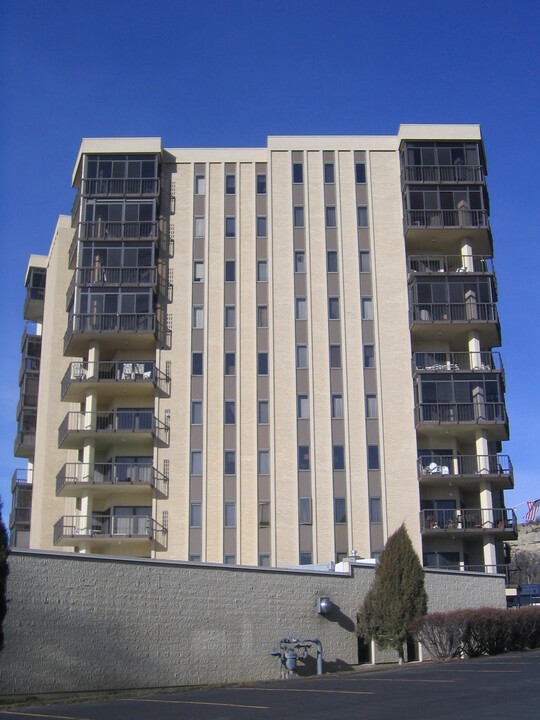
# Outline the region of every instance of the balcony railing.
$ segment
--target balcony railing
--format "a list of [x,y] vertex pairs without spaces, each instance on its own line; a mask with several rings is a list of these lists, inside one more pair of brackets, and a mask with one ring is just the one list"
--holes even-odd
[[170,394],[170,379],[167,375],[157,368],[154,362],[142,360],[131,360],[129,361],[103,361],[99,362],[75,361],[70,364],[61,382],[61,396],[64,397],[69,387],[74,383],[117,382],[117,381],[142,382],[151,383],[163,393]]
[[17,485],[32,485],[33,470],[26,468],[18,468],[13,472],[11,484],[12,493]]
[[16,524],[29,525],[31,520],[31,508],[12,508],[10,512],[9,519],[9,527],[12,528]]
[[83,240],[92,239],[135,239],[146,238],[157,239],[158,235],[158,221],[97,221],[95,222],[83,222],[79,223],[79,232],[78,237]]
[[468,184],[472,183],[476,184],[485,182],[483,167],[466,165],[432,166],[424,165],[420,166],[414,165],[404,165],[401,171],[402,183],[424,183],[435,184],[450,183],[455,184],[463,182]]
[[41,334],[38,322],[27,321],[24,327],[21,339],[21,353],[28,338],[29,337],[34,336],[41,339]]
[[153,409],[135,409],[133,410],[116,410],[104,412],[87,413],[76,411],[68,412],[61,424],[59,430],[58,443],[60,447],[68,434],[108,434],[112,433],[125,434],[150,434],[164,444],[168,442],[169,426],[153,416]]
[[408,267],[409,273],[421,273],[425,274],[440,273],[472,273],[494,275],[494,270],[493,260],[490,256],[476,255],[471,255],[467,256],[461,255],[410,255],[408,258]]
[[423,227],[431,229],[440,228],[489,228],[488,212],[481,210],[459,209],[452,209],[450,210],[406,210],[404,220],[406,229]]
[[35,447],[35,430],[31,431],[21,431],[17,432],[14,443],[14,455],[18,457],[29,457],[33,456]]
[[45,287],[28,287],[27,290],[23,310],[23,316],[26,317],[30,308],[34,319],[42,316],[43,310],[43,304],[45,293]]
[[495,323],[499,322],[496,303],[482,303],[471,301],[460,303],[431,303],[411,304],[409,314],[411,327],[414,323],[436,323],[440,322],[445,323],[453,322],[472,323],[485,323],[490,322]]
[[445,476],[478,478],[495,476],[507,478],[513,488],[514,483],[513,474],[513,468],[509,455],[496,455],[436,455],[422,456],[418,458],[418,478],[440,477]]
[[26,374],[32,374],[34,375],[40,371],[40,357],[28,356],[23,355],[19,372],[19,376],[18,380],[20,385],[23,379]]
[[151,313],[129,313],[125,314],[111,313],[99,313],[77,314],[70,317],[68,328],[64,336],[64,351],[65,351],[74,333],[154,333],[155,323],[155,317],[153,312]]
[[113,196],[155,196],[159,195],[160,189],[160,178],[100,178],[98,179],[86,179],[82,181],[82,192],[85,197],[92,196],[108,197]]
[[505,508],[462,508],[460,509],[428,509],[420,512],[420,525],[422,533],[431,533],[450,532],[455,533],[460,531],[517,533],[517,520],[513,510]]
[[70,247],[68,253],[68,267],[71,268],[75,260],[78,242],[79,237],[78,236],[78,232],[76,232],[71,242]]
[[459,424],[463,423],[468,424],[491,424],[496,423],[507,424],[507,416],[504,402],[471,402],[469,403],[420,403],[415,406],[415,417],[416,425],[425,424]]
[[89,268],[77,268],[75,276],[76,278],[75,282],[80,286],[119,286],[123,285],[151,287],[155,286],[157,278],[157,272],[156,267],[144,266],[146,267],[111,267]]
[[504,370],[500,353],[489,351],[480,351],[476,352],[422,352],[414,353],[412,361],[413,373],[420,371],[444,373],[453,372],[480,372],[484,373],[491,372],[499,372],[504,373]]
[[160,546],[165,546],[166,529],[149,516],[94,515],[90,517],[78,515],[64,516],[54,524],[54,545],[58,544],[67,539],[73,539],[75,543],[85,539],[115,538],[116,539],[129,538],[155,540]]
[[505,576],[505,583],[507,587],[518,585],[517,578],[517,571],[508,564],[480,565],[469,565],[458,563],[450,563],[443,561],[438,561],[433,565],[424,565],[424,569],[434,569],[455,571],[468,572],[472,572],[488,574],[500,574]]
[[123,489],[129,486],[145,486],[155,489],[161,496],[166,497],[168,493],[168,478],[151,465],[120,463],[103,463],[95,462],[94,464],[84,463],[66,463],[57,475],[56,480],[56,494],[60,496],[66,487],[85,486],[117,486]]
[[79,187],[73,202],[71,210],[71,221],[72,227],[76,226],[77,222],[79,218],[79,212],[81,197],[81,188]]
[[16,418],[19,418],[23,409],[27,409],[34,410],[34,412],[37,407],[38,401],[38,397],[37,393],[22,393],[19,399],[16,411]]

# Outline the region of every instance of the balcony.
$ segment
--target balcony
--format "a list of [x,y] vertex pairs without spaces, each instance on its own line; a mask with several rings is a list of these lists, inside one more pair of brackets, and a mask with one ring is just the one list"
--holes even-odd
[[470,301],[458,303],[411,303],[409,310],[409,320],[411,331],[415,339],[427,339],[435,337],[434,332],[444,332],[447,339],[465,340],[463,336],[463,331],[476,330],[481,333],[481,341],[487,346],[499,346],[501,341],[499,317],[496,303]]
[[401,179],[402,187],[408,183],[417,184],[421,184],[426,183],[431,185],[435,185],[448,183],[453,184],[483,184],[485,181],[485,175],[484,170],[481,166],[475,165],[403,165],[401,172]]
[[457,437],[469,435],[471,426],[483,429],[488,432],[490,440],[508,440],[508,420],[504,402],[489,402],[479,401],[464,403],[417,403],[415,407],[415,420],[416,428],[426,433],[434,429],[439,432],[442,427],[453,427],[453,434]]
[[490,256],[480,255],[409,255],[407,259],[409,275],[418,274],[423,274],[442,273],[453,274],[470,273],[493,276],[495,274],[493,260]]
[[83,240],[97,239],[102,240],[130,240],[153,239],[157,241],[158,237],[158,221],[105,221],[99,220],[95,222],[83,222],[79,223],[78,239]]
[[79,187],[73,202],[71,212],[71,223],[72,227],[76,227],[78,223],[81,198],[81,188]]
[[37,410],[38,397],[37,392],[22,392],[19,399],[16,411],[16,419],[19,420],[23,411],[29,411],[35,414]]
[[12,476],[11,487],[12,494],[16,487],[20,485],[25,486],[31,486],[32,484],[33,471],[27,468],[19,468],[14,471]]
[[442,456],[429,453],[418,458],[418,476],[420,484],[428,486],[452,483],[457,486],[465,489],[477,486],[480,481],[489,481],[496,489],[512,489],[514,485],[513,467],[509,455],[448,455]]
[[139,491],[143,493],[152,490],[155,497],[165,498],[168,494],[168,487],[169,479],[155,468],[149,465],[121,463],[103,463],[95,462],[94,464],[82,463],[66,463],[57,475],[56,482],[56,496],[78,497],[90,494],[94,497],[100,497],[112,493],[119,493]]
[[14,451],[13,453],[15,457],[26,458],[31,458],[34,456],[35,448],[35,429],[26,431],[24,430],[19,430],[16,435],[14,445]]
[[119,542],[128,546],[134,546],[134,551],[143,544],[149,549],[154,546],[165,549],[167,530],[149,516],[96,515],[89,517],[81,515],[64,516],[54,524],[54,544],[58,546],[65,546],[82,545],[86,547],[90,543],[102,546],[113,541],[116,548]]
[[438,562],[434,564],[424,565],[424,569],[432,569],[467,572],[472,572],[486,574],[497,574],[504,575],[506,587],[513,587],[518,584],[517,579],[517,571],[508,564],[486,565],[467,565],[463,563]]
[[77,254],[78,239],[78,232],[75,232],[73,239],[72,239],[68,253],[68,267],[73,270]]
[[28,287],[27,290],[23,310],[23,315],[25,319],[32,321],[42,320],[43,316],[43,312],[45,291],[45,287]]
[[79,356],[85,354],[89,342],[93,340],[99,340],[103,346],[118,347],[118,335],[122,335],[124,340],[129,340],[129,349],[152,349],[155,345],[155,314],[151,313],[97,313],[75,314],[70,317],[68,323],[68,328],[64,336],[64,354]]
[[500,353],[489,351],[480,351],[476,352],[421,352],[413,353],[412,363],[413,377],[419,374],[446,373],[500,373],[504,379],[504,370]]
[[142,197],[157,197],[160,192],[160,182],[159,178],[100,178],[96,179],[86,179],[81,182],[82,193],[84,197]]
[[150,440],[154,440],[158,446],[163,447],[167,446],[169,441],[169,426],[153,416],[153,409],[124,409],[92,413],[87,413],[76,411],[68,412],[59,428],[58,441],[59,448],[80,449],[86,440],[94,439],[96,443],[105,440],[106,444],[113,442]]
[[23,352],[26,343],[29,341],[35,340],[41,343],[41,330],[40,326],[37,322],[33,322],[27,321],[24,327],[21,339],[21,352]]
[[133,267],[111,267],[103,266],[98,268],[76,268],[66,294],[66,310],[70,308],[76,286],[97,288],[118,287],[140,287],[155,288],[157,283],[157,270],[155,266]]
[[494,534],[503,539],[517,539],[517,519],[513,510],[505,508],[479,509],[462,508],[460,509],[432,509],[420,511],[420,528],[423,535],[435,535],[444,533],[473,535]]
[[77,361],[70,363],[61,384],[61,398],[66,401],[73,402],[83,402],[87,391],[100,389],[100,399],[111,398],[118,395],[120,387],[125,388],[129,387],[130,397],[135,394],[153,397],[156,390],[163,396],[170,395],[170,378],[158,369],[153,361],[142,360],[132,360],[128,361],[104,361],[96,363]]

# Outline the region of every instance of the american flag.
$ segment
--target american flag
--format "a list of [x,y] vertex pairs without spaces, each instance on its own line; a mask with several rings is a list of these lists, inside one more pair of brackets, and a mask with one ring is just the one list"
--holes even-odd
[[538,510],[540,506],[540,498],[535,500],[531,500],[527,501],[528,511],[526,515],[525,514],[525,519],[527,522],[531,521],[531,522],[535,520]]

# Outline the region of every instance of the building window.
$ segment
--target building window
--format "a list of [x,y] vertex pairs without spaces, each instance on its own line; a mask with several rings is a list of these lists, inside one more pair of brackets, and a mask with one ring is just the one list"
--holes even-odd
[[372,298],[362,298],[362,320],[374,320],[373,307],[373,303]]
[[301,445],[298,448],[298,470],[310,470],[310,465],[309,446]]
[[189,556],[189,562],[200,562],[201,560],[201,555],[199,554],[194,554],[190,553]]
[[269,527],[270,523],[270,501],[259,501],[259,527]]
[[308,396],[304,395],[299,395],[297,398],[297,415],[298,419],[309,419],[309,401]]
[[193,282],[204,282],[204,261],[194,261],[193,266]]
[[225,177],[225,191],[226,195],[234,195],[236,192],[236,178],[234,174],[227,174]]
[[266,216],[257,216],[257,237],[267,237],[267,220]]
[[236,506],[235,502],[224,502],[224,527],[228,528],[232,528],[236,527]]
[[226,260],[225,263],[225,282],[235,282],[235,260]]
[[236,469],[236,465],[235,450],[224,450],[224,475],[235,475]]
[[206,190],[205,175],[195,175],[195,195],[205,195]]
[[312,525],[312,506],[310,497],[299,497],[299,524],[304,525]]
[[192,355],[192,374],[195,376],[199,376],[203,374],[203,352],[194,352]]
[[303,163],[293,163],[293,183],[298,184],[303,183]]
[[191,423],[194,425],[202,425],[202,401],[198,400],[192,400],[191,419]]
[[368,470],[379,470],[379,449],[378,445],[368,445]]
[[324,163],[324,184],[333,184],[335,181],[334,163]]
[[256,179],[256,190],[258,194],[264,195],[267,191],[267,187],[266,174],[257,174]]
[[297,298],[295,303],[296,307],[296,320],[307,320],[307,304],[305,298]]
[[342,524],[347,522],[346,513],[346,498],[336,497],[334,500],[334,522],[337,524]]
[[338,266],[337,251],[327,251],[327,272],[334,273],[338,272]]
[[356,184],[366,184],[366,167],[364,162],[359,162],[355,164]]
[[268,278],[267,273],[267,261],[263,260],[257,262],[257,281],[262,282],[267,282]]
[[333,445],[333,470],[345,470],[344,446],[342,445]]
[[330,345],[330,367],[334,369],[341,368],[341,349],[340,345]]
[[343,419],[343,400],[342,395],[332,395],[332,419]]
[[235,321],[236,314],[234,305],[230,306],[225,306],[225,328],[234,328],[236,324]]
[[190,527],[201,527],[202,523],[202,510],[200,502],[190,502]]
[[230,238],[235,237],[236,231],[235,233],[236,222],[235,224],[236,219],[235,216],[229,216],[225,218],[225,237]]
[[227,565],[232,565],[236,564],[236,555],[232,554],[225,554],[224,557],[224,564]]
[[270,475],[270,461],[269,450],[258,450],[258,475]]
[[367,206],[358,206],[357,210],[358,222],[358,227],[368,227],[368,219]]
[[335,206],[327,206],[325,216],[326,214],[326,227],[331,228],[336,227],[336,210]]
[[224,404],[224,421],[226,425],[233,425],[236,423],[235,400],[226,400]]
[[293,215],[294,227],[299,228],[304,227],[304,210],[303,206],[295,206],[293,210],[294,210]]
[[306,273],[305,260],[305,251],[295,251],[295,273]]
[[259,305],[257,309],[257,326],[260,328],[268,328],[268,309],[266,305]]
[[374,345],[366,344],[364,347],[364,368],[375,368],[375,354]]
[[328,297],[328,311],[330,320],[335,320],[339,319],[339,297]]
[[258,423],[263,425],[269,423],[269,404],[268,400],[259,400],[258,405]]
[[367,273],[371,272],[370,253],[367,251],[362,251],[359,253],[360,269],[360,273]]
[[302,551],[299,555],[300,565],[308,565],[312,564],[312,553],[308,551]]
[[370,523],[382,523],[382,517],[381,498],[374,498],[376,497],[370,499],[369,503],[370,507]]
[[196,476],[202,476],[202,451],[198,450],[191,450],[191,475]]
[[377,418],[377,400],[376,395],[371,395],[366,395],[366,418],[371,419]]
[[308,351],[306,345],[297,345],[296,350],[296,365],[297,369],[304,369],[308,367]]
[[270,554],[263,553],[265,554],[259,554],[259,566],[262,567],[270,567]]
[[193,306],[193,329],[199,329],[203,328],[203,317],[204,315],[202,306]]
[[224,375],[229,376],[235,375],[235,352],[225,352]]
[[258,375],[268,375],[268,352],[258,352]]
[[205,222],[204,217],[194,217],[194,238],[200,238],[204,237],[205,227]]

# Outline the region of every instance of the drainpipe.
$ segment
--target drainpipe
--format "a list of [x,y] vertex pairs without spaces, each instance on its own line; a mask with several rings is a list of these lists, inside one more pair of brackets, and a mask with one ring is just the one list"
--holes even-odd
[[321,641],[317,638],[308,641],[316,644],[317,648],[317,675],[323,675],[322,664],[322,646]]

